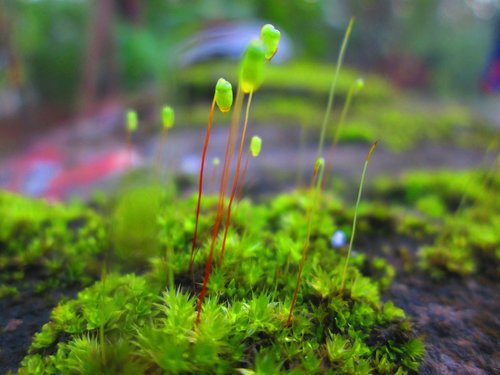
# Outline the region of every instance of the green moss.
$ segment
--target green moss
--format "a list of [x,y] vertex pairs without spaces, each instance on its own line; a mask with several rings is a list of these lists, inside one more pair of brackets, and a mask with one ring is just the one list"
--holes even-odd
[[[469,111],[463,107],[446,103],[436,103],[423,102],[400,93],[376,76],[359,73],[348,67],[342,68],[337,84],[335,106],[331,123],[328,127],[327,140],[332,138],[340,111],[349,89],[361,74],[365,81],[364,89],[357,94],[339,137],[341,142],[362,142],[371,143],[375,139],[380,139],[383,145],[396,153],[415,148],[424,143],[450,142],[461,147],[470,147],[487,144],[494,134],[493,130],[486,127],[483,121],[475,119]],[[266,78],[266,82],[253,102],[252,118],[257,122],[288,126],[292,124],[319,130],[323,119],[327,96],[334,70],[330,65],[299,61],[277,66],[270,64]],[[235,69],[228,63],[210,63],[191,66],[181,74],[183,85],[192,93],[198,92],[200,96],[211,92],[213,84],[221,74],[235,75]],[[180,113],[181,123],[205,126],[206,120],[206,104],[200,105],[195,104]],[[227,117],[215,113],[215,124],[224,124],[228,122]]]
[[[303,243],[306,235],[304,214],[312,203],[308,195],[298,193],[280,196],[267,203],[253,204],[246,200],[240,202],[234,212],[233,225],[229,231],[224,266],[215,270],[211,279],[199,326],[194,325],[196,314],[196,298],[191,294],[188,269],[193,221],[194,197],[161,206],[156,229],[161,247],[172,247],[171,258],[166,264],[162,256],[150,258],[151,270],[144,276],[114,274],[79,293],[76,299],[63,302],[53,310],[50,320],[35,337],[28,355],[23,361],[19,374],[72,373],[92,374],[213,372],[222,373],[239,371],[244,374],[258,373],[263,371],[323,373],[326,367],[335,373],[369,373],[377,370],[392,373],[416,370],[423,353],[403,311],[390,302],[381,302],[380,289],[389,286],[395,271],[382,257],[371,261],[361,254],[353,255],[347,274],[345,289],[341,291],[341,275],[345,253],[330,249],[329,240],[337,224],[331,218],[343,210],[341,204],[326,196],[312,226],[310,254],[306,262],[292,327],[286,325]],[[206,257],[206,247],[216,199],[206,196],[202,206],[204,210],[200,223],[200,252],[195,261],[195,269],[201,269]],[[167,264],[173,267],[177,289],[165,289]],[[99,331],[103,327],[105,335],[104,345],[99,338]]]
[[34,289],[40,291],[57,286],[68,286],[76,284],[87,284],[98,274],[96,266],[96,258],[103,250],[106,245],[106,236],[104,223],[101,217],[91,210],[78,203],[74,203],[66,206],[58,204],[51,204],[18,196],[3,191],[0,195],[0,215],[2,222],[0,229],[0,245],[2,249],[2,256],[0,262],[0,268],[2,281],[11,288],[15,285],[19,289],[31,288],[31,282],[35,281]]
[[[324,99],[329,91],[335,67],[330,64],[324,64],[305,61],[296,61],[281,65],[270,64],[266,70],[265,85],[262,89],[263,91],[286,90],[311,94],[320,94]],[[226,80],[237,82],[236,71],[233,64],[229,62],[212,62],[203,64],[197,64],[181,72],[179,81],[187,86],[210,89],[220,76],[222,71],[226,74]],[[365,78],[366,90],[362,95],[370,99],[385,100],[392,95],[392,91],[386,82],[374,75],[369,75]],[[337,83],[337,93],[342,96],[346,95],[351,85],[358,77],[359,73],[352,69],[343,67]]]
[[465,276],[476,273],[498,277],[500,273],[500,259],[498,249],[500,245],[500,202],[496,198],[500,191],[500,178],[492,171],[459,172],[453,171],[414,172],[406,174],[399,181],[379,180],[377,184],[377,190],[394,204],[398,203],[418,211],[418,215],[406,214],[399,228],[400,233],[418,238],[432,238],[431,243],[421,247],[418,254],[420,266],[435,277],[441,278],[449,274]]

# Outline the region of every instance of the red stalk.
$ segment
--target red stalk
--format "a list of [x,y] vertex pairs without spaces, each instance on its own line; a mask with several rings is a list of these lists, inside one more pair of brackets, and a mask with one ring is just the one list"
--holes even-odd
[[197,308],[197,314],[195,324],[198,325],[200,320],[202,306],[207,289],[208,282],[210,277],[213,261],[213,254],[216,241],[222,219],[224,204],[225,193],[227,185],[227,181],[228,177],[238,129],[239,118],[243,99],[243,94],[240,88],[238,86],[236,97],[227,145],[226,146],[223,171],[222,173],[218,204],[216,217],[211,237],[211,243],[207,260],[203,282],[198,301]]
[[222,246],[220,252],[218,265],[221,266],[223,261],[224,254],[226,241],[230,222],[231,214],[231,209],[237,187],[241,165],[241,161],[248,122],[249,111],[251,103],[253,91],[250,91],[247,103],[244,125],[241,137],[236,169],[230,199],[228,204],[226,217],[225,228],[223,237]]
[[201,204],[201,200],[203,188],[203,179],[206,154],[210,137],[211,129],[213,120],[213,116],[216,102],[215,99],[215,94],[214,96],[210,111],[209,116],[206,134],[202,153],[200,170],[199,177],[198,195],[196,213],[195,227],[191,250],[191,253],[189,266],[189,270],[191,274],[193,282],[193,290],[194,288],[194,275],[193,268],[194,256],[197,239],[199,216]]

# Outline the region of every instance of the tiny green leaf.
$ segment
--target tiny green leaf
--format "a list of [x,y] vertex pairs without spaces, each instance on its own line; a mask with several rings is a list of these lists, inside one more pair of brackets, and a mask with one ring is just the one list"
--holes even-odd
[[248,45],[246,49],[242,60],[240,64],[240,74],[239,76],[241,88],[244,93],[248,93],[256,91],[262,83],[264,78],[265,56],[265,48],[261,40],[253,40]]
[[231,83],[222,78],[217,81],[215,92],[215,97],[216,103],[219,108],[221,112],[225,113],[230,111],[233,101],[233,94],[232,87]]
[[168,129],[173,127],[175,118],[174,111],[171,106],[164,106],[162,110],[162,117],[163,127]]
[[132,110],[128,110],[126,114],[126,126],[128,131],[130,132],[134,132],[137,130],[138,124],[138,117],[136,111]]
[[253,136],[251,140],[250,146],[250,150],[253,157],[257,157],[260,153],[262,144],[262,140],[261,138],[257,136]]
[[278,49],[278,45],[280,40],[280,31],[276,29],[272,24],[267,24],[262,27],[260,37],[263,43],[266,50],[265,57],[269,62],[276,53]]

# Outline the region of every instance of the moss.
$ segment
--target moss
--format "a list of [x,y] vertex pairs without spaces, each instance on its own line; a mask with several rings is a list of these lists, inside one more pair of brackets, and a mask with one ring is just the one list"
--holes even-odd
[[454,171],[414,172],[406,174],[398,181],[379,180],[377,184],[378,193],[395,203],[399,202],[407,208],[419,211],[417,215],[406,214],[399,228],[399,232],[418,238],[432,238],[431,243],[421,246],[418,253],[420,266],[434,277],[441,278],[449,274],[467,276],[475,273],[495,277],[500,276],[500,258],[497,250],[500,246],[500,202],[496,198],[500,191],[500,178],[492,171],[458,172]]
[[[173,259],[165,263],[162,256],[150,258],[151,270],[143,276],[113,274],[79,293],[77,298],[60,303],[53,311],[50,320],[35,337],[27,357],[23,361],[18,374],[71,373],[77,370],[83,374],[222,372],[255,373],[259,371],[322,373],[327,368],[336,373],[352,373],[378,371],[392,373],[416,370],[423,353],[405,313],[390,302],[381,302],[380,290],[390,284],[395,271],[381,258],[370,261],[363,254],[353,255],[347,274],[346,287],[341,291],[341,274],[345,253],[332,250],[328,242],[337,224],[331,221],[334,213],[344,212],[342,205],[326,196],[312,226],[310,255],[306,262],[292,326],[286,324],[303,242],[306,235],[304,214],[311,203],[309,195],[298,193],[280,196],[267,203],[253,204],[247,200],[240,201],[233,215],[233,225],[229,232],[224,266],[215,271],[211,279],[199,326],[195,325],[196,299],[192,294],[188,269],[193,221],[194,197],[161,206],[156,229],[162,247],[171,246]],[[200,269],[206,258],[205,249],[216,202],[213,197],[205,197],[200,224],[200,238],[201,250],[195,261],[195,269]],[[166,266],[173,266],[177,289],[166,289]],[[103,327],[106,340],[99,340],[99,331]]]
[[[495,132],[484,125],[484,121],[475,119],[470,112],[462,107],[446,103],[436,103],[422,102],[400,93],[376,76],[363,74],[345,66],[342,70],[338,80],[332,124],[336,123],[341,107],[352,84],[362,74],[366,83],[353,102],[351,114],[347,116],[344,126],[339,135],[340,142],[362,142],[371,143],[375,139],[380,139],[386,147],[395,152],[413,149],[426,142],[450,142],[461,147],[472,147],[487,144]],[[325,98],[328,92],[335,67],[323,64],[298,61],[278,66],[271,65],[267,72],[266,83],[254,101],[252,117],[256,122],[289,126],[293,124],[315,129],[319,129],[323,119],[326,102]],[[213,84],[222,73],[230,75],[235,69],[228,63],[215,63],[194,65],[181,74],[184,87],[191,94],[198,92],[201,97],[209,96]],[[204,127],[206,120],[206,104],[194,104],[184,111],[180,111],[180,122]],[[224,124],[228,120],[219,114],[215,114],[215,124]],[[336,126],[329,126],[328,137],[332,138]]]
[[2,222],[0,229],[0,245],[2,249],[2,257],[0,263],[1,278],[6,285],[3,289],[16,287],[21,290],[34,287],[30,283],[35,282],[34,289],[41,292],[47,288],[88,284],[98,273],[96,265],[96,258],[103,250],[106,245],[106,237],[104,221],[101,217],[91,210],[80,204],[76,203],[64,206],[59,204],[51,204],[18,196],[3,191],[0,195],[0,215]]
[[[285,90],[310,94],[318,94],[324,99],[328,93],[335,67],[330,64],[324,64],[305,61],[296,61],[281,65],[269,65],[266,72],[264,92],[276,90]],[[226,78],[230,81],[237,81],[236,72],[232,63],[228,62],[212,62],[203,64],[197,64],[183,71],[180,75],[179,81],[186,87],[195,87],[199,90],[207,89],[211,91],[213,83],[220,77],[221,72],[227,73]],[[386,99],[392,95],[392,91],[389,85],[383,80],[374,75],[368,75],[365,79],[367,90],[363,94],[367,99],[382,100]],[[358,77],[358,72],[351,68],[343,67],[337,83],[337,93],[342,96],[346,95],[351,85]]]

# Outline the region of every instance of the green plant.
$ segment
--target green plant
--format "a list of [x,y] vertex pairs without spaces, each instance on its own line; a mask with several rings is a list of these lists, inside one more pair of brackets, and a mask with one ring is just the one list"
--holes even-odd
[[297,280],[287,321],[287,325],[291,323],[292,316],[296,301],[302,273],[310,241],[312,220],[320,197],[322,180],[324,171],[324,159],[320,158],[316,161],[311,182],[311,190],[313,193],[313,199],[310,207],[308,211],[306,222],[307,222],[307,233],[303,248],[302,255],[297,276]]
[[2,253],[0,257],[0,279],[2,283],[2,295],[14,297],[18,293],[22,294],[28,291],[39,293],[57,288],[87,285],[99,275],[99,268],[95,258],[100,256],[107,245],[108,237],[104,219],[93,210],[77,202],[68,205],[54,204],[23,197],[7,192],[0,192],[0,214],[2,221],[0,228],[0,242],[2,246]]
[[351,18],[345,33],[337,61],[335,73],[330,87],[330,93],[329,91],[328,101],[323,121],[321,128],[320,138],[318,146],[317,157],[321,157],[323,153],[323,147],[326,129],[332,108],[334,97],[335,89],[337,82],[340,70],[349,38],[354,22],[354,18]]
[[[234,199],[238,183],[242,156],[248,122],[249,112],[251,104],[253,93],[262,84],[264,72],[266,48],[278,46],[274,42],[270,45],[268,40],[265,46],[262,41],[252,41],[247,47],[244,55],[240,64],[239,77],[234,115],[232,119],[230,131],[226,148],[226,152],[223,172],[221,180],[221,185],[218,208],[211,241],[209,256],[205,270],[205,274],[198,304],[198,312],[196,322],[199,323],[200,314],[203,301],[212,268],[213,254],[216,237],[221,223],[227,179],[233,151],[235,139],[235,134],[237,130],[239,119],[239,114],[245,94],[249,93],[245,114],[245,118],[240,143],[237,160],[237,164],[231,194],[227,208],[226,220],[221,248],[219,255],[219,266],[223,265],[222,264],[230,221],[232,203]],[[268,38],[268,32],[263,33],[264,38]],[[272,33],[274,41],[277,33]],[[279,41],[279,32],[277,38]]]
[[349,244],[348,252],[346,258],[342,274],[341,291],[342,293],[344,289],[346,275],[349,259],[351,253],[356,227],[357,212],[359,205],[360,200],[364,182],[364,180],[368,164],[374,151],[376,147],[378,142],[375,142],[370,148],[366,157],[361,178],[359,189],[357,197],[354,215],[352,227],[352,232]]
[[249,154],[254,158],[258,157],[260,153],[262,145],[262,139],[257,136],[253,136],[251,139],[250,145],[247,153],[246,153],[244,165],[242,173],[241,180],[239,183],[239,188],[237,196],[238,203],[242,198],[243,190],[244,185],[249,162]]
[[[264,62],[275,53],[277,30],[266,25],[260,38],[273,37],[264,45],[253,45],[242,63],[218,196],[202,196],[201,187],[206,150],[216,104],[228,110],[233,97],[225,96],[225,101],[217,101],[217,89],[211,107],[201,166],[198,196],[182,199],[153,187],[129,192],[115,202],[110,238],[98,238],[100,247],[113,247],[116,259],[121,259],[110,274],[103,268],[100,281],[78,293],[76,298],[63,301],[53,310],[50,320],[35,337],[28,354],[22,362],[19,374],[67,373],[102,374],[143,373],[229,373],[237,371],[243,374],[274,373],[403,373],[416,371],[424,353],[421,339],[417,337],[405,312],[389,301],[381,301],[381,290],[388,287],[394,275],[394,269],[384,260],[351,251],[359,215],[387,223],[394,229],[395,211],[382,209],[374,204],[360,205],[366,170],[377,143],[372,145],[366,157],[354,211],[321,190],[325,165],[324,158],[318,157],[314,168],[310,189],[286,194],[258,203],[246,199],[239,202],[238,209],[231,210],[238,184],[243,185],[244,177],[239,175],[253,92],[261,85]],[[238,127],[244,99],[248,95],[231,196],[225,197],[232,157],[237,146]],[[329,238],[336,228],[346,228],[353,219],[349,248],[332,251]],[[44,227],[44,219],[35,216],[33,253],[24,256],[36,257],[40,251],[38,231]],[[0,227],[0,241],[14,239],[17,228]],[[198,273],[203,273],[203,283],[199,291],[189,287],[189,280]],[[260,138],[252,138],[250,153],[257,156],[261,146]],[[373,234],[377,226],[360,220],[360,229]],[[137,272],[139,264],[142,275],[115,273],[133,267]],[[218,267],[213,267],[215,246],[221,249]],[[352,19],[339,58],[341,62],[352,23]],[[194,256],[195,245],[202,249],[198,260]],[[223,81],[225,95],[233,92]],[[225,222],[224,233],[218,234],[223,218]],[[14,211],[12,218],[27,218]],[[93,213],[102,231],[99,214]],[[49,266],[57,270],[59,259]],[[193,206],[197,207],[196,216],[192,215]],[[42,211],[51,209],[41,204]]]
[[161,176],[161,163],[163,154],[163,150],[166,142],[169,129],[173,127],[175,118],[175,114],[173,108],[169,106],[164,106],[161,112],[162,124],[162,128],[160,136],[156,162],[156,173],[159,180]]
[[198,231],[198,224],[201,202],[203,187],[203,180],[205,161],[209,141],[213,118],[214,109],[216,103],[221,112],[225,113],[230,111],[233,101],[233,96],[232,85],[227,81],[220,77],[216,85],[214,96],[210,110],[206,134],[202,153],[199,177],[198,193],[198,197],[196,209],[196,215],[195,226],[191,249],[191,257],[189,267],[192,274],[193,282],[193,290],[194,288],[194,284],[193,263]]
[[130,166],[133,162],[132,157],[133,157],[132,146],[132,134],[136,132],[138,127],[138,116],[136,111],[132,110],[128,110],[125,115],[126,119],[126,124],[125,122],[126,129],[127,145],[129,156],[129,164]]

